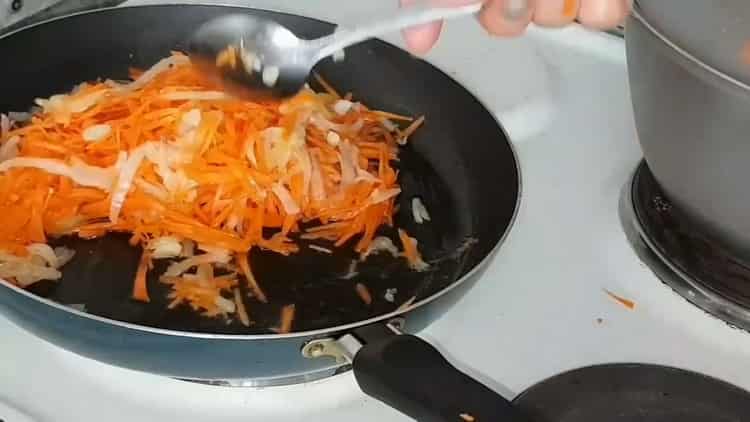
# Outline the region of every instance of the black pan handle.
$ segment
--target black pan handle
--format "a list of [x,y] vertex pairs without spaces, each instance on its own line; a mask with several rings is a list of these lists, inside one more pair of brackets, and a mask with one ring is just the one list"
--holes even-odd
[[371,327],[368,333],[358,329],[354,334],[365,343],[353,358],[353,371],[360,388],[368,395],[377,399],[421,422],[472,422],[528,422],[509,402],[499,394],[460,371],[448,362],[437,349],[419,337],[376,329],[376,335]]

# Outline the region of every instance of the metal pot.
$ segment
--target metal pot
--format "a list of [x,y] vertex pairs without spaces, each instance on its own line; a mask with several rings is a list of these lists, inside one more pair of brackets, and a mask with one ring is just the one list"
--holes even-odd
[[706,1],[702,0],[653,0],[636,2],[633,14],[628,21],[626,35],[627,55],[634,112],[639,138],[647,164],[670,201],[694,223],[697,230],[740,257],[750,258],[750,198],[748,194],[750,143],[750,64],[744,57],[750,37],[750,3],[745,0]]

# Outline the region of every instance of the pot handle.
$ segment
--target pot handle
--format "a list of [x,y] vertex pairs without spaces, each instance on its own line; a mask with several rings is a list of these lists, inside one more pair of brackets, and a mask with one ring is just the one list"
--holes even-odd
[[469,421],[528,422],[504,397],[460,371],[448,362],[436,348],[418,337],[399,333],[391,327],[380,327],[365,332],[361,329],[354,334],[365,342],[353,357],[353,372],[360,387],[366,394],[379,400],[421,422]]

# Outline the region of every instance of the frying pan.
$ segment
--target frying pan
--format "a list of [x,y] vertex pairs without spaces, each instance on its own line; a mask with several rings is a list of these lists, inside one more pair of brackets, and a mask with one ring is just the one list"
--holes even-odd
[[[456,420],[462,413],[483,421],[507,418],[512,409],[499,395],[452,367],[432,346],[404,332],[418,331],[450,307],[480,276],[512,225],[520,199],[520,177],[515,153],[495,118],[464,88],[436,68],[387,43],[374,40],[348,49],[344,63],[323,62],[315,69],[335,86],[370,106],[398,113],[427,116],[427,121],[402,152],[398,164],[402,192],[395,226],[405,228],[420,241],[420,250],[432,269],[421,273],[410,271],[402,261],[377,255],[358,265],[356,278],[345,277],[355,256],[346,246],[329,257],[303,247],[299,254],[287,257],[254,250],[251,256],[257,278],[270,299],[268,305],[246,300],[254,326],[202,317],[186,309],[167,310],[166,288],[155,279],[165,268],[155,268],[147,284],[153,300],[146,305],[129,299],[140,250],[128,246],[126,238],[114,235],[93,240],[64,238],[54,241],[76,250],[75,258],[64,267],[61,281],[40,283],[24,291],[4,282],[0,288],[0,311],[19,326],[60,347],[110,364],[176,378],[234,385],[268,385],[312,379],[352,368],[363,390],[420,420]],[[100,10],[58,18],[18,30],[0,38],[0,54],[5,63],[0,69],[0,111],[27,110],[35,98],[70,90],[77,82],[101,78],[125,79],[129,67],[147,68],[172,50],[182,50],[190,32],[209,19],[231,12],[251,13],[277,20],[301,37],[314,38],[333,32],[334,25],[303,17],[251,9],[196,5],[160,5]],[[270,329],[278,324],[280,309],[291,302],[297,307],[292,334],[276,334]],[[411,199],[418,195],[431,214],[431,222],[417,225],[412,218]],[[372,293],[373,303],[366,307],[355,292],[354,283],[365,283]]]

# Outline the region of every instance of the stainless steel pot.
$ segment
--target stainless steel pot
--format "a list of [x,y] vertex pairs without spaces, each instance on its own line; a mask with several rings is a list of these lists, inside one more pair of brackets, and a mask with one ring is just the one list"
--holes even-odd
[[636,2],[635,9],[627,25],[626,40],[632,98],[639,140],[649,167],[670,201],[696,223],[696,229],[741,257],[750,258],[750,64],[745,57],[750,39],[750,3],[746,0],[652,0]]

